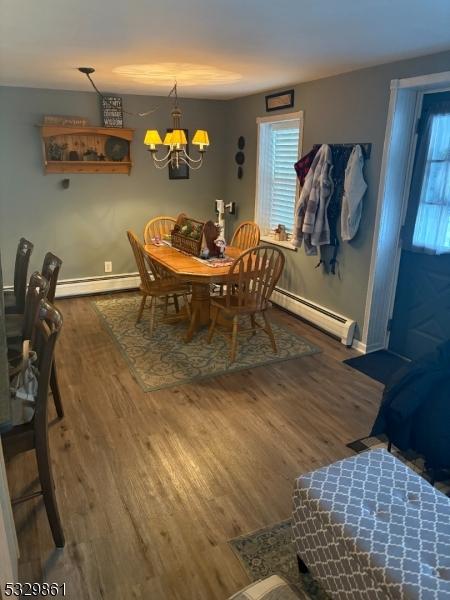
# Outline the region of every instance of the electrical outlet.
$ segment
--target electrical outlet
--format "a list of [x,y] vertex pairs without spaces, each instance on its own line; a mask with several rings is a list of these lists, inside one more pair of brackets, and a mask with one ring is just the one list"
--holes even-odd
[[105,261],[104,265],[104,269],[105,273],[109,273],[112,272],[112,262],[110,261]]

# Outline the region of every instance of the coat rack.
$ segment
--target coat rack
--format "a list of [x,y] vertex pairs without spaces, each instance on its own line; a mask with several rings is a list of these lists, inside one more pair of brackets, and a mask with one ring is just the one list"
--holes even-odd
[[[345,147],[352,148],[357,145],[360,145],[365,160],[369,160],[371,153],[372,143],[339,143],[335,144],[326,144],[331,147]],[[316,144],[313,146],[313,150],[317,150],[324,144]]]

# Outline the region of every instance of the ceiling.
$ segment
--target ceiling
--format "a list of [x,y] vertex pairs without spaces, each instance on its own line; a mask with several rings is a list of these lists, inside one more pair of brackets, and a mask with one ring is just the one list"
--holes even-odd
[[72,90],[91,90],[88,80],[76,70],[78,66],[95,66],[94,80],[101,90],[111,92],[166,95],[177,77],[180,97],[230,98],[319,78],[393,60],[450,49],[450,0],[159,0],[0,0],[0,84]]

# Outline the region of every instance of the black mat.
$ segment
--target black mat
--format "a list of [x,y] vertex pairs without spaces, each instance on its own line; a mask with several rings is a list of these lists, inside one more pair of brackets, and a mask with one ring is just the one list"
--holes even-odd
[[378,351],[343,361],[346,364],[355,369],[384,384],[388,382],[392,375],[402,367],[408,364],[409,361],[385,350]]

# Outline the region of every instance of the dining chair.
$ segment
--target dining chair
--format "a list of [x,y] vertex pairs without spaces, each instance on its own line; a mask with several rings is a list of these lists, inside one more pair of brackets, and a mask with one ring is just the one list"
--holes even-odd
[[150,244],[154,238],[163,239],[164,236],[170,234],[176,223],[176,219],[172,217],[168,216],[158,216],[158,217],[151,219],[146,225],[144,229],[144,238],[145,244]]
[[[270,304],[269,299],[282,272],[286,258],[279,249],[272,246],[260,246],[249,249],[239,256],[230,267],[227,278],[225,295],[211,298],[213,313],[207,341],[210,343],[216,330],[219,313],[223,313],[225,318],[232,321],[232,329],[231,333],[217,329],[222,335],[231,336],[230,355],[230,363],[235,362],[238,342],[237,337],[240,333],[256,333],[257,328],[261,328],[269,337],[274,352],[277,352],[276,342],[267,313]],[[240,329],[239,318],[243,316],[250,317],[251,329]],[[261,314],[264,324],[257,323],[256,314]]]
[[[50,304],[54,302],[55,295],[59,274],[62,264],[62,260],[54,254],[48,251],[44,258],[42,269],[42,275],[48,282],[48,289],[46,297]],[[55,357],[54,356],[50,377],[50,387],[53,397],[57,413],[59,418],[63,418],[64,414],[64,411],[61,397]]]
[[16,350],[21,353],[23,340],[30,340],[33,344],[36,321],[40,302],[47,294],[49,285],[47,280],[37,271],[31,275],[26,296],[24,314],[9,314],[5,315],[5,324],[6,336],[9,350]]
[[[164,298],[164,318],[167,320],[174,320],[185,318],[184,314],[180,312],[178,297],[182,296],[184,300],[186,315],[190,319],[190,307],[188,297],[190,290],[189,285],[181,282],[177,278],[170,275],[169,272],[159,267],[146,255],[143,246],[137,237],[132,231],[128,230],[127,234],[136,262],[141,280],[140,291],[142,295],[142,300],[139,309],[136,324],[140,321],[144,310],[147,297],[150,297],[150,321],[149,330],[150,336],[153,334],[157,302],[159,298]],[[167,313],[170,295],[172,296],[176,314],[169,317]]]
[[5,313],[16,313],[23,314],[25,309],[25,298],[29,263],[34,244],[24,238],[21,238],[17,247],[14,271],[14,283],[13,290],[4,292]]
[[260,239],[260,229],[256,222],[250,221],[245,221],[238,226],[232,238],[230,245],[237,248],[244,250],[258,246]]
[[35,450],[41,489],[11,501],[14,505],[42,495],[55,545],[59,548],[64,547],[65,540],[58,508],[52,471],[48,435],[48,390],[55,345],[62,326],[62,317],[59,311],[46,300],[42,299],[39,304],[38,318],[36,324],[36,336],[34,348],[37,354],[38,384],[37,395],[35,399],[34,414],[31,421],[17,425],[1,436],[5,459],[9,460],[18,454],[31,450]]

